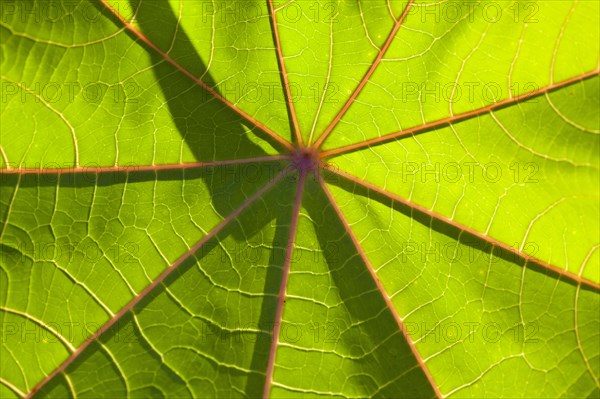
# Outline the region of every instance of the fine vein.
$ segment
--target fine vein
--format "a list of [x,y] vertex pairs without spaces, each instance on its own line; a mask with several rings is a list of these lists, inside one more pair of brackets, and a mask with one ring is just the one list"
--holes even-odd
[[343,214],[337,202],[328,188],[323,179],[320,179],[321,186],[345,229],[347,234],[352,241],[357,251],[364,263],[376,286],[403,335],[405,340],[418,364],[423,371],[437,397],[442,398],[443,396],[438,387],[416,347],[408,333],[403,321],[392,302],[390,297],[383,286],[375,270],[346,219]]
[[297,227],[306,176],[306,171],[300,173],[290,227],[290,233],[286,249],[285,261],[283,267],[277,306],[269,356],[267,367],[266,380],[263,394],[263,398],[268,398],[270,392],[277,349],[279,341],[279,337],[285,300],[286,295],[286,291],[293,253],[295,238],[297,231]]
[[289,150],[293,150],[293,146],[287,141],[256,119],[232,104],[232,103],[200,79],[187,70],[151,41],[131,23],[122,16],[109,4],[107,0],[99,0],[106,8],[110,12],[123,23],[125,27],[168,62],[221,102],[239,115],[258,128]]
[[575,83],[597,76],[600,72],[600,68],[595,70],[585,73],[561,82],[549,85],[534,91],[505,99],[481,108],[452,116],[439,120],[389,134],[330,150],[321,153],[321,157],[327,157],[355,151],[360,149],[377,145],[386,142],[427,131],[436,128],[479,116],[502,107],[523,101]]
[[142,291],[139,295],[135,297],[82,344],[59,366],[53,372],[48,375],[35,387],[30,391],[26,398],[30,398],[50,381],[58,374],[62,372],[82,354],[89,345],[97,340],[99,336],[108,330],[127,313],[133,310],[136,305],[159,285],[184,262],[193,255],[207,242],[218,234],[222,230],[233,220],[239,216],[241,212],[247,208],[255,201],[280,181],[288,172],[284,170],[277,175],[268,183],[250,197],[238,208],[218,224],[210,233],[205,236],[158,276],[155,280]]
[[323,143],[327,138],[341,119],[345,114],[358,96],[373,74],[380,63],[395,37],[406,18],[412,5],[414,0],[409,0],[402,15],[395,24],[386,41],[382,47],[373,63],[355,90],[341,110],[315,143],[315,148],[320,148]]
[[332,168],[331,172],[344,178],[370,191],[375,192],[403,205],[407,206],[420,213],[465,232],[494,246],[499,247],[509,252],[514,254],[526,262],[534,263],[550,271],[558,274],[576,283],[600,290],[600,284],[594,282],[586,279],[576,274],[557,267],[525,253],[503,242],[457,222],[440,214],[385,190],[375,185],[340,170],[336,170]]
[[295,134],[298,145],[302,147],[303,145],[303,141],[299,126],[294,104],[294,100],[291,93],[291,89],[289,81],[289,76],[286,70],[284,57],[283,56],[283,51],[278,30],[276,11],[274,8],[273,0],[268,1],[270,14],[272,25],[272,29],[277,52],[277,58],[284,87],[288,112],[293,125],[294,134]]

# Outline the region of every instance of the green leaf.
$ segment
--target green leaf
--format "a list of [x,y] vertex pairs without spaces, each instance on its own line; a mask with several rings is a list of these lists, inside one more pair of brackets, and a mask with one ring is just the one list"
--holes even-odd
[[84,0],[78,1],[4,0],[0,5],[1,54],[0,227],[0,398],[228,397],[440,397],[600,397],[600,6],[596,0],[449,2],[403,0],[299,1]]

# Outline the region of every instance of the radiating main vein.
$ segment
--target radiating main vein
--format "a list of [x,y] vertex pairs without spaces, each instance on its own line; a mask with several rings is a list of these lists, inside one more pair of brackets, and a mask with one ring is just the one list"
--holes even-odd
[[401,17],[396,22],[386,41],[382,47],[373,63],[355,90],[341,110],[315,143],[315,147],[320,148],[324,142],[354,102],[377,68],[406,18],[414,1],[415,0],[409,0],[405,8]]
[[524,261],[536,264],[544,268],[567,278],[579,284],[599,290],[600,290],[600,284],[586,279],[578,275],[550,264],[523,252],[503,242],[453,220],[390,192],[355,176],[332,168],[330,172],[342,177],[368,190],[384,196],[396,202],[403,204],[420,213],[465,232],[492,245],[500,248],[514,254]]
[[500,108],[526,100],[581,81],[598,76],[600,73],[600,68],[574,77],[558,83],[552,84],[531,92],[505,99],[481,108],[466,112],[428,123],[360,142],[322,152],[321,157],[328,157],[342,154],[381,144],[387,142],[404,137],[424,132],[439,127],[469,119],[474,118]]
[[105,324],[101,327],[80,346],[64,362],[45,378],[27,394],[26,398],[30,398],[50,381],[58,374],[63,371],[81,355],[90,344],[98,339],[98,337],[108,330],[127,313],[133,310],[136,305],[159,285],[184,262],[193,255],[206,243],[214,237],[242,212],[285,177],[288,171],[284,170],[277,175],[268,183],[246,200],[243,204],[224,219],[208,234],[199,241],[164,271],[149,285],[137,296],[135,297],[116,314]]
[[291,119],[295,136],[298,143],[302,148],[303,145],[303,139],[300,130],[296,111],[295,110],[294,101],[291,92],[291,88],[289,82],[289,77],[287,72],[283,55],[283,51],[278,30],[276,11],[274,7],[273,0],[268,1],[270,15],[272,23],[272,29],[276,47],[278,63],[279,63],[280,72],[283,82],[288,112],[290,119]]
[[31,174],[46,175],[56,175],[86,173],[96,174],[109,173],[161,172],[162,171],[210,168],[224,166],[257,163],[285,160],[291,160],[291,155],[268,155],[262,157],[242,158],[238,159],[202,162],[196,162],[176,164],[142,165],[106,166],[80,166],[68,168],[24,168],[14,167],[0,168],[0,174],[27,175]]
[[242,117],[267,134],[272,138],[289,150],[293,150],[291,143],[284,139],[259,121],[234,105],[228,100],[200,79],[187,70],[151,41],[130,22],[120,15],[116,9],[105,0],[99,0],[106,8],[110,12],[123,23],[125,27],[168,62],[221,102]]
[[290,226],[290,232],[286,249],[285,261],[283,267],[277,306],[271,343],[267,368],[266,380],[264,388],[263,397],[265,399],[269,397],[273,375],[277,349],[278,345],[285,299],[295,240],[301,204],[306,177],[306,171],[302,171],[299,178],[294,206],[292,214],[292,220]]
[[331,192],[321,177],[320,183],[323,190],[350,238],[382,297],[404,337],[406,342],[410,349],[417,363],[420,367],[428,380],[433,390],[438,398],[442,398],[443,396],[440,391],[437,384],[428,369],[422,357],[419,353],[406,328],[403,321],[392,302],[390,297],[383,286],[374,268],[363,249],[336,201]]

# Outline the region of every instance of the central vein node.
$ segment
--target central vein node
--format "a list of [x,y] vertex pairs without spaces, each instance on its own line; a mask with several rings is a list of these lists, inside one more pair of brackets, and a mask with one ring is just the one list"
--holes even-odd
[[320,163],[318,153],[314,149],[310,148],[298,148],[293,154],[293,165],[299,172],[304,173],[315,171],[318,169]]

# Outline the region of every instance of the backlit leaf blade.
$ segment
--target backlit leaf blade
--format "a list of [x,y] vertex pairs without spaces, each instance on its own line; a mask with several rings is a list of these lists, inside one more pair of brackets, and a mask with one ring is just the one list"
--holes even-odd
[[[6,377],[22,391],[29,391],[73,352],[131,301],[145,295],[144,291],[167,268],[193,247],[276,175],[281,166],[276,163],[262,166],[255,178],[250,179],[244,166],[142,174],[92,175],[67,175],[60,177],[60,182],[44,180],[58,177],[50,175],[16,177],[3,175],[2,190],[11,191],[10,203],[3,203],[3,209],[10,208],[9,218],[3,220],[2,269],[7,281],[2,305],[3,331],[2,359]],[[222,255],[212,257],[212,262],[225,268]],[[18,218],[32,208],[37,209],[35,216]],[[259,230],[262,223],[253,227]]]
[[[279,280],[285,257],[285,243],[289,234],[290,206],[283,204],[277,215],[269,205],[294,193],[295,183],[286,179],[250,206],[186,262],[146,299],[122,320],[122,324],[113,328],[99,343],[89,347],[89,359],[81,358],[65,372],[76,392],[92,397],[103,396],[123,397],[128,394],[140,397],[163,395],[171,397],[208,397],[239,396],[245,391],[247,395],[258,396],[263,391],[265,367],[270,345],[270,328],[277,301],[277,286],[271,282]],[[59,397],[70,390],[61,377],[58,384],[48,386],[42,396]],[[258,229],[265,221],[275,219],[276,223]]]
[[[283,45],[281,50],[285,65],[300,127],[305,142],[315,141],[348,100],[361,80],[368,71],[388,38],[406,4],[403,0],[395,2],[365,0],[352,2],[335,1],[329,2],[298,1],[276,7],[277,28]],[[338,55],[346,54],[345,58]]]
[[324,148],[328,149],[364,141],[469,112],[568,80],[578,75],[598,73],[600,46],[600,29],[595,19],[588,16],[600,13],[598,3],[591,1],[572,2],[568,1],[537,2],[499,1],[477,5],[417,1],[413,4],[405,22],[399,30],[376,71],[335,130],[336,138],[325,142]]
[[[196,84],[158,54],[144,46],[140,39],[127,33],[104,6],[84,1],[76,5],[69,3],[75,14],[63,25],[48,23],[36,24],[39,14],[15,12],[3,16],[3,32],[10,32],[3,44],[5,54],[12,54],[10,63],[5,58],[2,69],[3,119],[3,163],[11,167],[25,167],[67,168],[77,166],[149,165],[207,161],[262,156],[276,152],[274,148],[262,139],[264,134]],[[186,40],[183,28],[178,34],[181,42],[186,43],[187,62],[201,69],[203,61]],[[42,59],[53,68],[30,68],[31,57]],[[128,2],[120,1],[120,11],[131,10]],[[56,68],[69,72],[57,74]],[[153,8],[163,3],[155,1]],[[35,30],[27,32],[31,25]]]
[[[600,305],[597,294],[532,265],[523,266],[523,262],[510,254],[495,250],[480,240],[413,212],[408,208],[345,182],[338,188],[338,183],[330,187],[369,260],[379,266],[377,273],[443,396],[476,397],[488,396],[497,397],[589,397],[598,393],[597,380],[599,376],[597,334],[600,318],[594,311]],[[582,341],[578,336],[582,329],[594,332]],[[528,385],[521,379],[527,374]],[[584,324],[580,315],[586,315]]]
[[220,397],[588,397],[600,397],[600,246],[599,5],[593,0],[465,3],[409,0],[295,1],[88,0],[66,1],[7,0],[0,3],[1,71],[0,116],[0,396],[9,398]]
[[[297,246],[287,287],[285,310],[282,320],[282,331],[277,352],[271,392],[273,397],[371,397],[375,396],[394,397],[435,397],[434,391],[405,341],[392,314],[385,304],[364,263],[333,208],[320,190],[317,182],[309,178],[298,230]],[[324,374],[332,377],[325,379],[319,377]],[[329,229],[319,229],[326,224]]]
[[[331,163],[391,193],[396,194],[438,214],[574,274],[595,282],[600,282],[600,267],[597,257],[585,261],[598,243],[598,234],[581,234],[578,229],[596,233],[600,228],[599,157],[597,132],[600,127],[598,116],[598,78],[594,78],[540,97],[472,119],[442,127],[432,131],[330,159]],[[591,106],[589,111],[568,110],[570,119],[560,117],[555,104],[563,104],[576,95]]]

